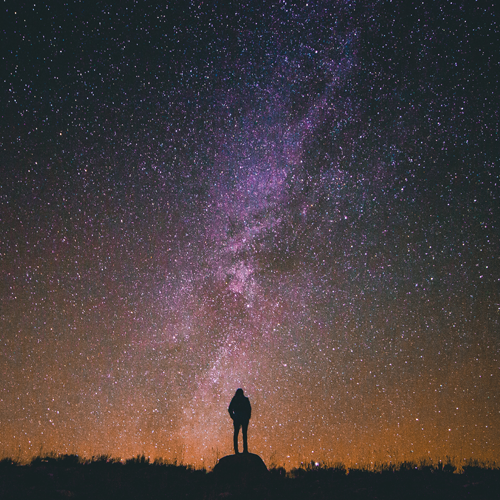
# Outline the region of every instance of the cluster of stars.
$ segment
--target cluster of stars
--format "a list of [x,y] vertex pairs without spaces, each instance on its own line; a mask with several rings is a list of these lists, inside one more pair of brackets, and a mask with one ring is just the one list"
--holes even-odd
[[231,427],[226,408],[236,388],[243,387],[253,406],[248,445],[266,461],[289,467],[305,462],[375,463],[425,459],[498,460],[499,376],[499,227],[497,28],[492,5],[394,5],[390,3],[317,1],[308,4],[248,2],[230,5],[181,2],[179,6],[74,2],[53,6],[35,3],[19,8],[4,7],[2,17],[1,233],[0,429],[3,455],[28,458],[43,451],[127,457],[140,453],[207,466],[231,450]]

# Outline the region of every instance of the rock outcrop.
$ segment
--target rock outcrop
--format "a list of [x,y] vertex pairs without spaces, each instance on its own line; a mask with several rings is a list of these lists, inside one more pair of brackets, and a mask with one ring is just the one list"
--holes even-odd
[[269,498],[268,483],[270,473],[262,459],[257,454],[245,453],[226,456],[220,459],[211,473],[211,494],[208,498],[215,498],[222,494],[226,498],[259,498],[264,499]]

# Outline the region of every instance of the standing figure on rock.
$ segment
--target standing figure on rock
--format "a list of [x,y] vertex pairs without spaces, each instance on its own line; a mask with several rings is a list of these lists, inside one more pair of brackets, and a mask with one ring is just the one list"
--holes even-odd
[[240,427],[242,428],[243,440],[243,452],[248,454],[247,436],[247,432],[249,421],[251,417],[251,406],[248,398],[244,394],[243,390],[239,388],[232,399],[228,409],[230,416],[233,421],[234,429],[234,450],[235,454],[239,454],[238,447],[238,436]]

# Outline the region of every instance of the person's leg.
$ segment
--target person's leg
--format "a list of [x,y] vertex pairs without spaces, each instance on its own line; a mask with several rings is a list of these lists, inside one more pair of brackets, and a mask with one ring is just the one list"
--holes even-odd
[[238,454],[238,440],[239,430],[241,425],[239,422],[233,421],[234,427],[234,433],[233,440],[234,450],[235,454]]
[[248,453],[247,435],[247,431],[249,423],[248,421],[242,423],[243,444],[243,451],[244,453]]

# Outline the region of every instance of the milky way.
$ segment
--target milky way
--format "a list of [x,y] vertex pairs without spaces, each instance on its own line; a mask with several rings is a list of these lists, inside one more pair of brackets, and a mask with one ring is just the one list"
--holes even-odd
[[20,8],[4,2],[1,25],[1,207],[0,454],[24,459],[47,452],[129,457],[138,453],[212,467],[217,457],[232,453],[232,426],[226,409],[237,387],[243,387],[253,406],[248,446],[268,463],[290,467],[310,460],[351,465],[426,459],[499,460],[500,235],[499,172],[499,29],[493,2],[358,2],[177,2],[175,7],[145,2],[80,2],[54,6],[36,3]]

